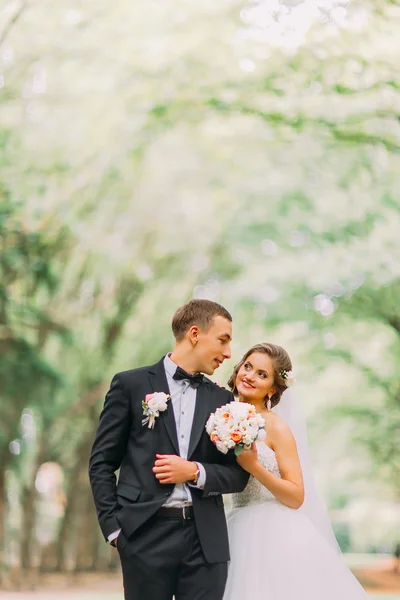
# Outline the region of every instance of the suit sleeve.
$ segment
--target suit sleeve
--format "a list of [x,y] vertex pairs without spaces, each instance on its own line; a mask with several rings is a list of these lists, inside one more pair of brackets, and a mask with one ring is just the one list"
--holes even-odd
[[202,463],[206,473],[206,479],[203,492],[203,497],[214,496],[218,494],[222,494],[239,493],[243,491],[247,484],[250,474],[240,467],[232,450],[226,455],[222,455],[225,459],[224,464],[214,464]]
[[112,381],[105,400],[89,461],[89,477],[100,526],[106,540],[109,535],[120,527],[116,517],[117,512],[116,479],[115,473],[119,468],[126,451],[130,428],[131,420],[128,397],[121,380],[121,374],[116,374]]

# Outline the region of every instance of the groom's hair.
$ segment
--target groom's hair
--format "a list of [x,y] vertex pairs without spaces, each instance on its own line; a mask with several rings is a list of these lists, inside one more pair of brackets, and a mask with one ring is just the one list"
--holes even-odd
[[182,340],[189,329],[195,324],[204,331],[207,332],[215,316],[221,316],[232,323],[232,317],[228,311],[221,305],[212,301],[203,299],[194,299],[178,309],[175,313],[172,322],[172,330],[175,338],[178,342]]

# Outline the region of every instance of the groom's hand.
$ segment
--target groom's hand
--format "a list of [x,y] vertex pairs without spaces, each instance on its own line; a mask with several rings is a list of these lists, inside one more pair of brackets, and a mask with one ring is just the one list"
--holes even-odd
[[161,455],[157,454],[153,470],[157,479],[163,484],[176,484],[195,480],[198,468],[196,463],[184,459],[176,455]]

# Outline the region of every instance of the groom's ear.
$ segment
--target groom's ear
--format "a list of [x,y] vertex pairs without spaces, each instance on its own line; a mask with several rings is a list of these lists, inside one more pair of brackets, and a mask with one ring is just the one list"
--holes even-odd
[[199,339],[200,331],[199,327],[196,325],[192,325],[194,326],[191,326],[188,332],[188,335],[189,339],[193,345],[196,345]]

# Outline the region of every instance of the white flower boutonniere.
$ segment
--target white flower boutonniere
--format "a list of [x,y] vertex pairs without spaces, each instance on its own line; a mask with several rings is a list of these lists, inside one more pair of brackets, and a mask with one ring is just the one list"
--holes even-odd
[[142,426],[148,424],[148,428],[154,428],[155,423],[155,419],[159,416],[159,413],[165,411],[167,408],[167,403],[171,396],[163,392],[154,392],[156,393],[146,395],[145,399],[142,403],[143,413],[145,417],[142,421]]

